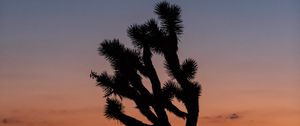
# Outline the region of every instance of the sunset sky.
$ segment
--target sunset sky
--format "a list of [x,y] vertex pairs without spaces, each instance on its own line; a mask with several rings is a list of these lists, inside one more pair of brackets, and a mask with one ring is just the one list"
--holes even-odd
[[[156,2],[152,0],[46,0],[0,0],[0,126],[123,126],[120,122],[109,120],[103,116],[104,100],[101,88],[95,86],[96,82],[88,77],[91,70],[99,72],[106,70],[111,71],[109,63],[102,57],[98,55],[97,49],[102,40],[117,38],[128,47],[132,47],[130,40],[126,35],[126,31],[129,25],[136,23],[140,24],[151,18],[157,18],[153,11]],[[200,109],[199,126],[300,126],[300,0],[192,0],[188,1],[178,0],[172,0],[171,2],[181,6],[184,29],[184,33],[179,44],[179,51],[180,59],[193,58],[198,62],[199,69],[196,80],[202,84],[203,92],[200,98]],[[162,81],[169,80],[168,76],[164,73],[163,60],[161,56],[155,56],[153,59]],[[141,118],[139,113],[134,110],[134,106],[130,101],[126,101],[125,113]],[[170,116],[171,122],[177,126],[183,125],[184,120]],[[236,118],[230,118],[236,114]]]

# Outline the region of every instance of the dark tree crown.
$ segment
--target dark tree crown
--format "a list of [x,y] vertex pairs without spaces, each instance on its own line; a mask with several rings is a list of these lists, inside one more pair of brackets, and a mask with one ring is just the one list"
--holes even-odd
[[[101,74],[91,71],[90,77],[96,80],[98,86],[103,88],[106,104],[104,114],[106,118],[117,120],[128,126],[171,126],[167,115],[166,110],[170,112],[178,117],[186,120],[186,126],[196,126],[197,124],[199,108],[199,98],[201,91],[200,83],[193,81],[197,71],[197,64],[195,60],[189,58],[180,63],[178,55],[177,54],[179,37],[183,32],[183,27],[181,17],[181,10],[179,6],[170,4],[167,2],[160,2],[155,7],[154,12],[159,16],[160,24],[152,18],[143,24],[134,24],[129,26],[127,33],[136,49],[130,49],[124,46],[118,39],[108,40],[104,40],[100,45],[98,49],[100,55],[105,57],[110,63],[114,71],[114,75],[110,75],[106,72],[102,72]],[[162,84],[151,60],[153,53],[163,55],[165,60],[164,66],[172,79]],[[123,98],[132,100],[141,114],[147,118],[152,124],[147,124],[133,117],[125,114],[125,107],[122,103]],[[175,98],[184,104],[186,111],[181,110],[171,102]],[[150,80],[151,84],[152,92],[148,90],[142,80],[142,78],[146,78]]]

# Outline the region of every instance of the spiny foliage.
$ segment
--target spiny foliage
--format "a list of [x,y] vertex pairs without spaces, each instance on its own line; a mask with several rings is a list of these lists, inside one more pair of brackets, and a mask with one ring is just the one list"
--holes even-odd
[[106,100],[105,113],[104,115],[108,118],[111,119],[117,119],[118,117],[119,116],[123,113],[123,109],[124,107],[121,102],[116,99],[111,99],[109,98]]
[[174,32],[178,34],[182,34],[183,30],[182,29],[183,27],[181,23],[182,23],[181,17],[180,12],[181,14],[181,8],[176,5],[170,5],[169,3],[165,2],[161,2],[161,3],[157,5],[155,9],[155,13],[158,15],[160,20],[161,20],[162,26],[168,33]]
[[192,59],[186,59],[182,64],[181,68],[184,75],[187,79],[194,79],[196,73],[198,68],[197,65],[196,61]]
[[150,20],[145,23],[146,24],[139,25],[135,24],[130,26],[127,31],[128,36],[130,37],[134,45],[139,48],[145,48],[145,47],[153,49],[156,52],[160,54],[162,53],[163,47],[165,47],[166,46],[164,41],[166,33],[160,28],[159,27],[157,23],[154,19],[150,19]]
[[106,73],[108,72],[104,72],[99,75],[97,75],[97,73],[92,71],[91,73],[91,77],[96,78],[97,83],[98,82],[97,86],[101,86],[104,89],[105,95],[103,96],[107,97],[114,93],[114,89],[116,89],[116,85],[114,83],[114,78],[111,76]]
[[[118,120],[125,125],[132,126],[170,126],[166,110],[183,119],[186,119],[186,126],[196,126],[198,117],[199,107],[198,98],[201,92],[201,87],[199,83],[194,81],[197,70],[197,64],[195,60],[191,59],[187,59],[180,63],[177,53],[178,47],[178,36],[183,33],[183,27],[180,13],[181,13],[180,7],[176,5],[172,5],[166,2],[160,2],[155,7],[154,11],[158,16],[160,20],[160,25],[153,19],[148,20],[143,24],[134,24],[129,26],[127,33],[136,49],[130,49],[124,46],[118,39],[108,40],[104,40],[100,45],[98,49],[100,55],[104,56],[110,63],[114,71],[114,75],[110,75],[106,72],[102,72],[101,74],[91,71],[90,77],[96,80],[98,86],[104,89],[104,98],[106,98],[106,104],[104,114],[106,118],[111,119]],[[163,56],[165,60],[164,64],[169,76],[173,79],[161,84],[161,83],[152,62],[152,57],[153,53],[158,54]],[[133,101],[140,113],[148,119],[151,124],[147,124],[132,117],[125,114],[124,107],[121,102],[123,98],[126,98]],[[181,110],[171,101],[175,98],[184,104],[186,111]],[[142,80],[143,77],[149,79],[152,87],[152,92],[148,90]]]
[[140,64],[140,59],[139,55],[140,55],[138,51],[126,48],[125,47],[124,45],[119,42],[120,41],[116,39],[112,40],[113,41],[107,40],[103,41],[98,49],[99,50],[99,54],[105,56],[107,60],[109,60],[111,64],[111,65],[116,71],[120,72],[124,72],[133,71],[137,69],[137,68]]

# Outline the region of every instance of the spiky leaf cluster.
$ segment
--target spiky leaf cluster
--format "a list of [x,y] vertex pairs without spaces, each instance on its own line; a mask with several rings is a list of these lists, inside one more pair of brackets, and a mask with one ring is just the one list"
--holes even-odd
[[182,29],[183,27],[181,23],[182,23],[181,17],[180,12],[181,14],[181,8],[176,5],[171,5],[167,2],[162,2],[155,7],[155,12],[159,17],[159,18],[161,21],[162,27],[167,31],[165,32],[170,33],[174,32],[178,34],[182,34],[183,30]]
[[122,113],[123,115],[123,109],[124,107],[121,102],[116,99],[112,99],[108,98],[106,101],[105,111],[104,113],[106,114],[104,114],[106,118],[111,119],[117,119],[119,115],[120,116]]
[[184,75],[187,79],[192,79],[194,78],[198,68],[197,65],[196,61],[192,59],[188,59],[184,60],[184,61],[181,66],[182,71]]

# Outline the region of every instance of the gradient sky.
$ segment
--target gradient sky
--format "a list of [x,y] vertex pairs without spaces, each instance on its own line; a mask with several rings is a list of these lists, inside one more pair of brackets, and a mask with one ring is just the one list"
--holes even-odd
[[[102,90],[95,86],[95,81],[89,78],[89,73],[92,69],[99,72],[111,69],[108,62],[102,57],[98,55],[97,48],[100,42],[105,39],[119,38],[122,42],[131,47],[130,41],[126,34],[127,27],[134,23],[142,23],[150,18],[157,18],[153,13],[153,7],[156,2],[149,0],[100,0],[0,0],[0,7],[0,125],[19,126],[97,126],[104,125],[121,126],[120,122],[106,120],[103,115],[103,105]],[[187,1],[173,0],[172,3],[178,4],[182,9],[182,15],[184,27],[184,33],[181,38],[180,48],[179,52],[181,60],[189,57],[197,60],[199,69],[196,80],[200,81],[203,87],[203,93],[200,99],[200,110],[199,125],[214,126],[300,126],[300,120],[300,28],[300,2],[296,0],[195,0]],[[157,56],[154,60],[163,81],[169,79],[164,73],[161,57]],[[126,101],[128,105],[126,112],[132,115],[136,115],[131,102]],[[171,117],[172,123],[183,124],[182,120]],[[239,116],[236,118],[230,118],[235,112]]]

